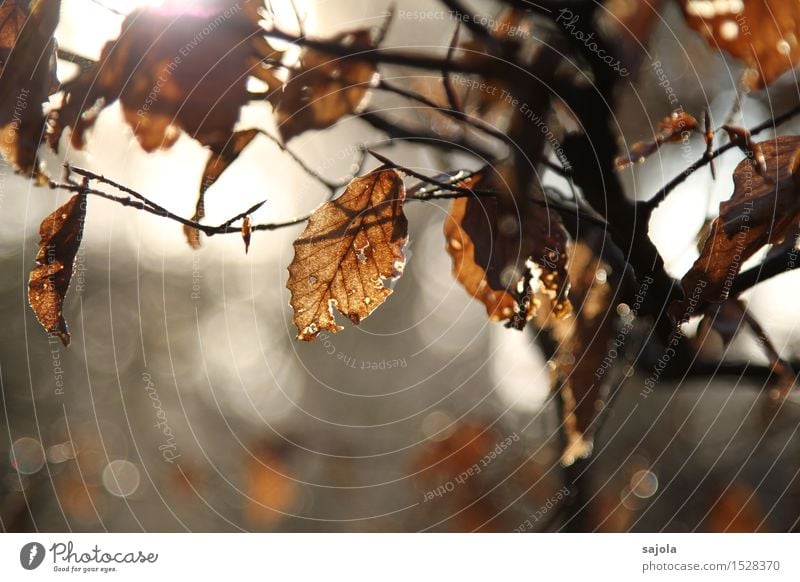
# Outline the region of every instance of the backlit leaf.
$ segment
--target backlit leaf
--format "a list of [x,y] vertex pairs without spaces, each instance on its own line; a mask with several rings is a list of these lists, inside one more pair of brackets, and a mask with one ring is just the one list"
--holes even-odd
[[37,267],[31,272],[29,282],[29,301],[39,321],[49,334],[57,334],[66,347],[70,344],[70,336],[63,315],[63,303],[70,284],[76,255],[81,242],[86,211],[86,198],[81,195],[75,195],[65,204],[44,219],[40,227],[40,249],[36,257]]
[[[285,143],[306,131],[324,129],[334,124],[343,117],[356,112],[364,101],[376,70],[375,65],[354,56],[340,57],[308,49],[301,56],[299,66],[292,71],[282,93],[276,93],[273,100],[276,104],[276,122],[282,139]],[[374,48],[371,30],[365,29],[340,34],[327,41],[346,47],[368,51]]]
[[60,1],[52,0],[36,0],[25,2],[4,1],[0,7],[0,154],[18,171],[41,180],[45,179],[38,160],[38,150],[45,128],[43,105],[57,86],[56,69],[56,45],[53,35],[59,19]]
[[680,0],[688,25],[700,33],[714,50],[722,49],[743,62],[749,68],[744,79],[751,89],[761,89],[770,84],[783,73],[794,68],[800,61],[800,4],[794,0]]
[[[192,220],[198,223],[205,215],[205,196],[206,192],[238,157],[241,153],[252,141],[259,132],[256,128],[234,132],[222,147],[211,146],[212,152],[206,164],[201,181],[199,194]],[[200,247],[200,233],[197,229],[184,225],[184,232],[191,247],[196,249]]]
[[55,148],[65,127],[72,127],[71,143],[77,148],[83,148],[86,130],[94,124],[100,112],[118,99],[121,103],[124,116],[145,151],[171,147],[183,131],[201,143],[218,151],[222,150],[233,133],[242,106],[250,100],[247,83],[249,77],[263,78],[264,58],[279,59],[280,54],[272,49],[262,35],[251,2],[243,8],[237,3],[227,0],[216,7],[146,8],[133,11],[124,21],[119,38],[106,44],[97,63],[64,87],[65,101],[55,114],[50,144]]
[[249,248],[251,239],[252,231],[252,226],[250,217],[248,216],[243,219],[241,230],[243,241],[245,245],[245,249],[246,255],[249,251]]
[[682,279],[682,285],[686,299],[672,307],[673,316],[681,320],[690,318],[697,305],[705,302],[718,303],[727,299],[735,278],[744,262],[767,244],[780,243],[800,219],[800,178],[796,171],[800,158],[800,136],[781,136],[753,145],[763,154],[766,171],[762,173],[750,159],[743,160],[733,172],[734,192],[730,200],[720,203],[720,215],[710,227],[710,232],[704,243],[700,256]]
[[551,315],[537,318],[537,325],[543,329],[549,329],[558,346],[551,360],[555,364],[556,380],[562,402],[564,430],[567,441],[565,449],[562,454],[562,463],[568,465],[591,454],[593,446],[594,421],[604,396],[605,385],[610,381],[604,360],[609,357],[611,339],[619,320],[613,309],[615,279],[609,266],[600,259],[586,242],[581,241],[571,247],[568,267],[570,286],[569,297],[573,307],[573,316],[568,318],[558,318]]
[[263,442],[256,445],[246,459],[244,471],[244,486],[246,497],[243,507],[244,517],[252,527],[263,528],[273,528],[291,508],[298,498],[298,484],[287,461],[288,451],[286,445],[267,442]]
[[334,307],[356,324],[369,315],[392,293],[384,284],[383,280],[399,277],[404,266],[403,247],[407,240],[407,221],[403,211],[405,189],[400,174],[394,169],[380,169],[351,181],[346,190],[339,198],[324,205],[312,215],[304,232],[294,243],[295,255],[290,266],[287,287],[291,292],[291,305],[294,310],[294,322],[298,329],[298,339],[312,341],[320,331],[336,332],[342,328],[335,323]]
[[[557,214],[536,201],[514,196],[511,189],[513,181],[506,167],[496,168],[486,167],[464,184],[468,188],[480,187],[481,192],[495,195],[454,199],[444,226],[446,248],[453,260],[453,273],[467,291],[485,305],[488,315],[493,321],[512,320],[522,308],[521,298],[526,293],[525,282],[529,280],[536,294],[543,293],[553,300],[553,310],[559,317],[569,314],[570,306],[565,294],[567,285],[566,262],[566,235]],[[534,297],[532,309],[527,310],[527,319],[534,317],[540,298]]]

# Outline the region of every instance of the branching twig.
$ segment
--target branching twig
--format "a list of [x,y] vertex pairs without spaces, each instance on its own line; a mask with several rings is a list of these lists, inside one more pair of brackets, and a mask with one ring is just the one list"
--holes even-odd
[[419,94],[393,85],[382,79],[377,85],[376,89],[387,91],[417,102],[450,117],[463,122],[470,126],[507,144],[514,145],[510,137],[498,129],[486,123],[459,110],[441,106],[433,101]]
[[372,109],[360,113],[359,118],[378,130],[384,133],[393,140],[412,142],[450,152],[458,150],[477,158],[484,163],[496,158],[496,154],[488,150],[484,147],[468,139],[444,138],[438,135],[402,125],[385,118]]
[[459,22],[463,21],[467,29],[473,33],[474,35],[487,41],[496,43],[501,39],[496,39],[492,33],[492,31],[480,23],[466,7],[458,0],[441,0],[444,5],[449,9],[452,14]]
[[[703,167],[717,157],[730,150],[736,147],[736,144],[730,142],[718,148],[709,155],[705,155],[691,165],[679,175],[674,178],[658,191],[654,197],[640,204],[643,211],[649,214],[663,202],[675,188],[681,184],[692,174]],[[794,117],[800,114],[800,104],[778,116],[770,119],[755,126],[749,130],[751,135],[755,135],[767,129],[776,127],[784,123]]]
[[[432,200],[471,197],[482,197],[495,198],[499,193],[490,190],[472,189],[457,185],[470,177],[470,173],[457,174],[449,181],[444,181],[424,175],[409,168],[397,164],[381,154],[368,150],[371,155],[388,167],[395,168],[423,182],[436,186],[435,190],[407,197],[408,200]],[[525,198],[530,202],[556,211],[577,214],[585,220],[607,227],[607,225],[603,220],[591,215],[576,207],[569,207],[561,205],[550,199],[540,200],[533,198]]]
[[[259,209],[267,201],[261,201],[218,225],[209,225],[185,218],[172,212],[140,193],[109,178],[86,169],[65,165],[67,172],[63,182],[49,181],[50,188],[99,197],[119,204],[123,206],[135,208],[198,230],[209,236],[241,232],[241,225],[235,224]],[[409,201],[420,201],[457,198],[480,195],[494,195],[494,193],[484,193],[471,191],[443,182],[435,180],[407,169],[403,169],[409,174],[428,183],[434,183],[438,189],[433,191],[426,191],[408,198]],[[306,222],[317,209],[288,221],[256,224],[251,226],[252,231],[270,231],[293,226]],[[125,194],[121,196],[90,187],[91,181],[109,186]],[[82,177],[84,181],[79,185],[70,178],[73,173]],[[374,156],[383,160],[387,159],[371,151]],[[458,181],[462,180],[470,174],[458,177]]]
[[[475,62],[455,61],[448,64],[445,58],[416,53],[401,52],[393,50],[376,49],[366,50],[360,47],[353,47],[300,36],[273,27],[264,30],[264,34],[269,38],[283,41],[320,52],[341,57],[351,57],[363,61],[378,64],[398,65],[439,72],[447,67],[453,72],[471,74],[497,76],[497,67],[493,59],[480,59]],[[525,70],[520,63],[507,61],[520,72]]]
[[312,178],[333,192],[347,183],[349,179],[342,181],[333,182],[325,178],[313,169],[302,159],[285,145],[282,141],[263,130],[259,130],[259,133],[267,138],[279,147],[285,153],[307,174]]

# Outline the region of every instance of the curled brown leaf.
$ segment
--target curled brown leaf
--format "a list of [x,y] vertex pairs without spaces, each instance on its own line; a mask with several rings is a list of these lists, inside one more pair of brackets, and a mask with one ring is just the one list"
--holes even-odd
[[36,257],[37,267],[31,272],[29,280],[29,302],[38,320],[49,334],[56,334],[67,347],[71,341],[66,322],[63,316],[63,304],[72,277],[75,258],[81,242],[86,212],[86,196],[78,194],[74,196],[65,204],[45,218],[40,226],[40,249]]
[[39,163],[38,152],[46,121],[43,106],[59,84],[56,75],[56,43],[53,37],[60,15],[60,0],[34,0],[30,2],[3,2],[0,6],[0,153],[17,171],[35,178],[41,183],[47,182]]
[[[485,305],[488,315],[493,321],[512,320],[523,310],[526,321],[535,316],[543,295],[552,300],[552,309],[561,318],[570,312],[570,305],[566,295],[568,283],[566,271],[566,234],[557,214],[536,201],[521,197],[515,197],[511,190],[512,179],[504,167],[492,168],[488,166],[465,182],[464,187],[473,188],[480,185],[481,191],[493,195],[454,199],[444,226],[446,248],[453,261],[453,274],[469,293]],[[526,280],[536,290],[531,305],[526,305]],[[524,321],[514,327],[521,328]]]
[[243,241],[245,245],[245,249],[246,255],[249,251],[249,248],[251,239],[252,231],[252,227],[251,220],[249,216],[248,216],[243,219],[241,230]]
[[734,190],[732,197],[720,205],[720,215],[712,224],[699,257],[681,280],[685,298],[671,307],[675,319],[685,320],[698,313],[698,308],[705,303],[719,303],[728,298],[732,285],[744,262],[767,244],[781,243],[800,219],[800,175],[796,172],[800,158],[800,136],[782,136],[750,146],[762,154],[766,170],[762,172],[751,159],[745,159],[738,165],[733,174]]
[[[256,128],[234,132],[221,147],[213,146],[210,156],[206,164],[201,181],[198,198],[192,220],[198,222],[205,216],[205,195],[207,191],[239,156],[244,149],[249,145],[259,132]],[[189,244],[192,248],[196,249],[200,247],[200,232],[195,228],[185,225],[183,228]]]
[[537,318],[537,324],[540,328],[549,330],[558,346],[552,358],[555,367],[556,379],[562,404],[564,431],[567,441],[562,457],[562,464],[568,465],[591,454],[593,446],[594,422],[603,399],[608,378],[603,364],[610,352],[609,345],[619,320],[614,313],[613,305],[616,277],[612,275],[610,267],[601,260],[586,242],[579,242],[571,246],[569,263],[570,299],[574,307],[573,317],[565,318],[544,315]]
[[770,84],[782,74],[794,68],[800,60],[800,4],[794,1],[778,0],[741,0],[726,2],[711,2],[704,0],[680,0],[687,24],[703,36],[714,50],[722,49],[743,62],[748,68],[744,80],[750,89],[761,89]]
[[250,77],[269,78],[261,74],[267,63],[280,58],[280,53],[272,49],[262,35],[251,2],[244,9],[237,3],[226,0],[211,8],[145,8],[135,10],[124,20],[119,38],[106,44],[97,63],[64,87],[64,103],[54,112],[50,143],[55,150],[64,128],[72,127],[71,141],[74,147],[81,148],[84,144],[86,130],[94,124],[100,112],[119,99],[124,116],[143,149],[147,151],[171,147],[183,131],[204,145],[221,150],[232,134],[242,106],[251,99],[246,85]]
[[[342,118],[358,111],[366,97],[376,69],[373,64],[354,56],[340,57],[309,49],[301,56],[300,65],[292,70],[283,91],[275,93],[272,99],[275,104],[276,122],[282,139],[285,143],[306,131],[324,129],[334,124]],[[375,47],[370,29],[363,29],[339,34],[328,41],[341,46],[368,51]]]

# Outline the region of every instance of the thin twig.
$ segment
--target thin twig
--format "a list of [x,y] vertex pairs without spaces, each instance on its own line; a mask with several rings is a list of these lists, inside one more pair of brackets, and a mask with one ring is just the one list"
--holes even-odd
[[[436,190],[408,197],[407,200],[433,200],[468,197],[479,197],[494,198],[498,196],[498,192],[487,190],[465,188],[457,185],[470,177],[470,173],[454,176],[452,181],[446,182],[430,177],[398,164],[378,153],[368,150],[371,155],[388,167],[397,169],[423,182],[437,186]],[[586,213],[578,207],[569,207],[561,205],[550,199],[540,200],[528,197],[526,201],[552,210],[574,214],[578,214],[581,218],[607,228],[607,222]],[[443,190],[447,193],[439,193]]]
[[106,184],[139,200],[156,210],[162,212],[168,212],[165,208],[150,200],[143,195],[130,188],[104,176],[85,169],[65,164],[65,167],[69,173],[74,173],[84,178]]
[[459,110],[449,108],[438,104],[424,96],[409,90],[398,87],[389,83],[381,78],[376,87],[377,89],[393,93],[406,98],[417,102],[450,117],[463,122],[470,126],[507,144],[513,145],[511,138],[501,131],[474,117],[472,117]]
[[[445,115],[460,121],[473,128],[499,140],[513,148],[519,147],[507,134],[475,117],[469,115],[460,110],[441,106],[420,94],[392,85],[381,79],[375,89],[387,91],[420,103]],[[570,177],[570,172],[561,166],[545,158],[541,163],[546,167],[561,176],[566,178]],[[405,130],[406,134],[413,135],[412,130]]]
[[327,179],[322,176],[314,170],[303,160],[291,150],[287,148],[285,144],[279,139],[263,130],[259,130],[260,134],[266,137],[280,148],[285,153],[307,174],[330,190],[336,190],[342,186],[347,182],[334,182]]
[[497,155],[484,147],[468,139],[451,137],[447,138],[400,124],[385,118],[373,110],[366,110],[357,117],[383,133],[393,140],[417,143],[449,152],[459,150],[476,158],[484,163],[494,159]]
[[262,206],[268,201],[264,200],[255,204],[243,212],[237,215],[226,221],[220,226],[227,227],[239,220],[241,220],[250,215],[262,207]]
[[470,30],[475,36],[484,40],[493,48],[497,48],[505,44],[509,44],[509,40],[496,36],[491,29],[481,24],[480,19],[470,11],[458,0],[441,0],[459,22],[463,22],[468,30]]
[[57,57],[58,59],[72,63],[78,66],[81,71],[86,71],[96,64],[96,62],[89,58],[81,56],[71,51],[66,50],[62,48],[57,48]]
[[[426,70],[439,71],[448,66],[444,58],[416,53],[410,53],[376,48],[370,49],[342,45],[292,34],[273,27],[262,30],[266,37],[276,40],[280,40],[320,52],[341,57],[349,57],[375,64],[382,64],[406,66]],[[455,61],[449,64],[449,68],[453,72],[481,75],[497,75],[497,67],[493,59],[481,59],[476,62]],[[521,71],[525,68],[519,63],[511,62],[516,70]]]
[[463,112],[463,108],[459,102],[458,96],[452,83],[450,68],[449,64],[453,61],[454,53],[458,43],[460,28],[460,22],[455,28],[448,50],[446,58],[446,66],[442,71],[443,83],[448,102],[451,110]]
[[[68,175],[64,182],[49,181],[49,188],[96,196],[119,204],[123,206],[135,208],[157,216],[171,220],[202,232],[209,237],[222,234],[237,233],[241,231],[241,225],[234,224],[257,211],[266,201],[262,201],[218,225],[209,225],[177,215],[142,194],[107,177],[82,168],[65,166],[69,172],[80,176],[84,179],[80,185],[71,180]],[[418,201],[456,198],[480,195],[462,188],[457,193],[452,185],[437,181],[437,185],[450,191],[444,193],[428,192],[408,198],[409,201],[414,200]],[[270,231],[301,224],[307,221],[319,207],[306,214],[283,222],[254,224],[251,231]],[[125,197],[89,187],[89,182],[97,182],[111,187],[125,194]],[[420,174],[412,173],[430,183],[434,180]]]
[[[658,191],[654,197],[647,201],[640,203],[642,210],[648,215],[664,201],[674,189],[685,181],[692,174],[703,167],[717,157],[733,148],[738,147],[733,143],[727,143],[713,151],[710,155],[705,155],[691,165],[679,175],[674,178]],[[778,116],[770,119],[755,126],[749,130],[751,135],[755,135],[769,128],[775,128],[799,114],[800,114],[800,105],[798,105]]]
[[121,11],[117,9],[110,6],[99,0],[90,0],[91,2],[100,7],[114,14],[121,16],[127,16],[127,13]]

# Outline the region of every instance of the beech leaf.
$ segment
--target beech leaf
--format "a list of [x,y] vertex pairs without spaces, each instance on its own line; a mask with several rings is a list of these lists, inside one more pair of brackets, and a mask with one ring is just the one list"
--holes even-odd
[[403,247],[407,240],[407,220],[403,212],[405,190],[400,173],[393,169],[379,169],[365,176],[353,179],[339,198],[325,204],[312,215],[305,230],[294,243],[295,256],[288,268],[289,278],[286,286],[291,292],[291,305],[294,311],[294,322],[298,329],[298,339],[311,342],[320,331],[336,332],[343,329],[335,323],[333,307],[356,324],[372,313],[392,292],[382,281],[399,277],[404,266]]
[[741,331],[746,327],[750,329],[759,343],[769,363],[772,374],[769,381],[775,391],[770,393],[773,396],[786,396],[793,387],[796,375],[790,364],[784,360],[764,329],[758,321],[749,311],[743,300],[737,298],[733,298],[718,304],[710,304],[704,308],[704,315],[698,327],[696,342],[700,348],[707,352],[712,352],[706,345],[708,341],[713,348],[713,342],[709,342],[712,333],[715,332],[721,340],[721,354],[716,354],[717,359],[722,357],[726,348]]
[[618,278],[607,264],[598,257],[587,240],[571,245],[568,269],[570,285],[569,296],[574,309],[572,318],[558,318],[549,310],[542,309],[535,322],[539,328],[549,330],[557,346],[551,360],[555,366],[556,382],[562,402],[564,432],[566,441],[561,463],[568,465],[591,454],[593,448],[594,422],[610,380],[604,362],[609,356],[611,339],[617,329],[618,318],[614,312],[613,305]]
[[[698,259],[681,280],[686,299],[670,307],[674,318],[685,321],[696,313],[696,308],[706,302],[719,303],[727,299],[735,278],[744,262],[767,244],[780,244],[800,220],[800,176],[796,171],[800,158],[800,136],[782,136],[749,146],[759,154],[754,162],[750,157],[739,163],[733,174],[734,192],[730,200],[721,203],[719,217],[712,223]],[[762,160],[766,171],[759,169]]]
[[241,107],[251,99],[247,86],[250,76],[269,81],[270,77],[263,75],[265,58],[279,60],[281,54],[272,49],[260,32],[255,3],[245,3],[244,8],[230,0],[211,7],[160,8],[152,7],[135,10],[124,20],[119,38],[106,44],[97,63],[64,87],[64,103],[54,114],[50,142],[55,150],[65,127],[72,127],[71,143],[76,148],[83,148],[86,130],[92,126],[103,109],[119,99],[126,120],[143,149],[148,152],[171,147],[183,131],[204,145],[220,151],[229,139],[239,118]]
[[800,59],[800,3],[793,0],[730,0],[726,2],[712,2],[705,0],[680,0],[687,24],[700,33],[714,50],[722,49],[743,62],[748,68],[744,80],[751,89],[761,89],[770,84],[783,73],[794,68]]
[[86,212],[86,197],[80,194],[74,196],[65,204],[45,218],[40,226],[40,249],[36,257],[37,267],[31,272],[29,282],[29,302],[38,320],[49,334],[57,334],[66,347],[70,344],[70,336],[66,322],[63,316],[63,303],[71,281],[75,258],[81,242]]
[[[507,168],[502,166],[496,168],[486,167],[463,183],[468,188],[481,187],[481,191],[495,195],[454,199],[444,226],[446,248],[453,261],[453,274],[470,294],[485,305],[488,315],[493,321],[512,320],[522,311],[528,320],[535,316],[541,298],[534,296],[531,307],[524,304],[527,293],[526,284],[532,286],[537,295],[544,294],[552,300],[552,309],[560,318],[570,313],[570,304],[566,297],[568,283],[566,269],[566,233],[557,214],[540,203],[520,197],[516,199],[511,192],[506,174]],[[521,329],[523,321],[513,326]]]
[[0,6],[0,153],[17,171],[37,179],[38,183],[45,183],[46,179],[40,167],[38,150],[46,123],[43,105],[57,88],[56,67],[56,45],[53,35],[59,19],[61,1],[47,0],[4,2]]
[[[375,65],[354,56],[341,57],[308,49],[301,55],[299,67],[293,69],[282,92],[277,92],[272,96],[275,103],[276,122],[282,139],[285,143],[308,130],[320,130],[331,126],[343,117],[357,112],[364,102],[376,70]],[[326,42],[354,49],[371,50],[375,46],[370,29],[362,29],[337,35]]]
[[245,250],[246,254],[249,252],[249,248],[251,240],[252,231],[253,231],[250,217],[248,216],[243,219],[242,223],[241,232],[243,240],[245,246]]

